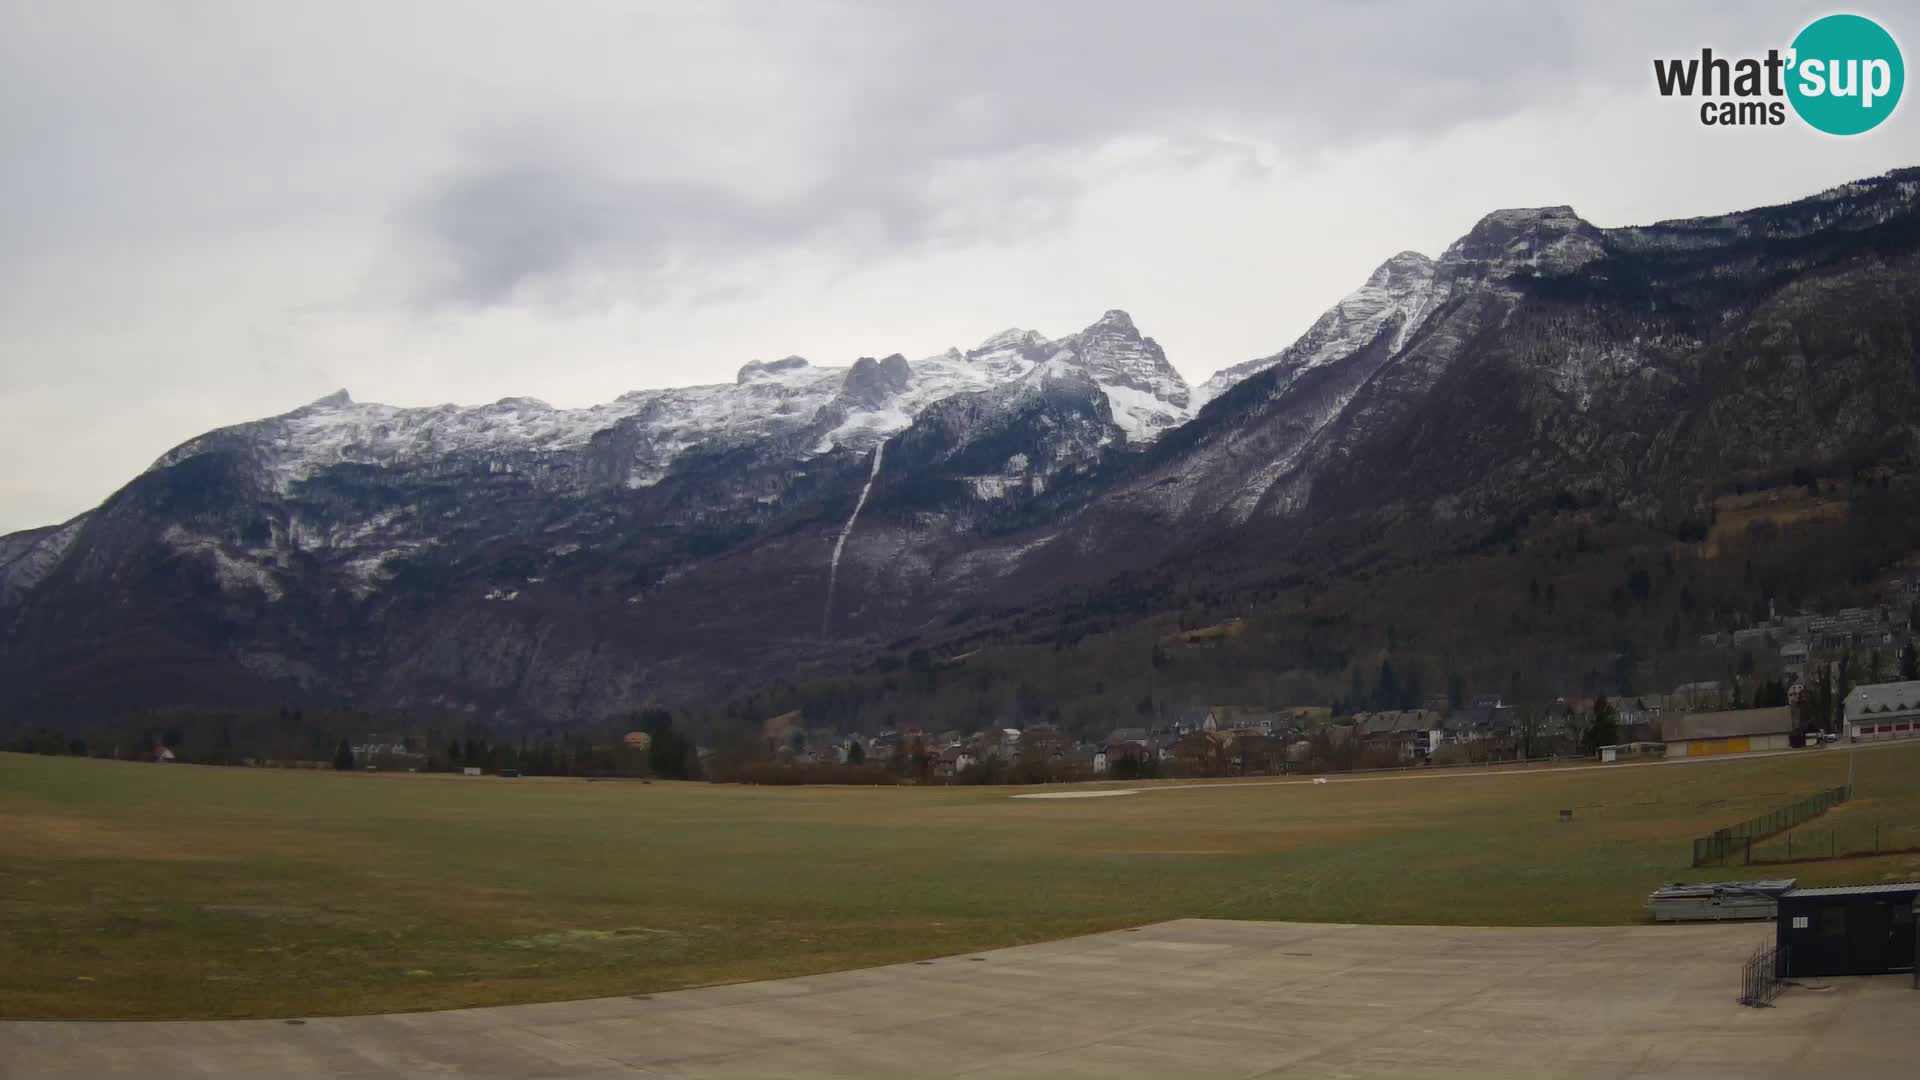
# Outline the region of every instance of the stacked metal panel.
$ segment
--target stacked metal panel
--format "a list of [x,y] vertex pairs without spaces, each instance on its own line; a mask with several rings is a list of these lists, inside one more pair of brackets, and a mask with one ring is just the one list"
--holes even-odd
[[1674,883],[1656,890],[1648,896],[1647,908],[1656,920],[1665,922],[1772,919],[1776,916],[1778,896],[1795,888],[1797,878],[1734,882]]

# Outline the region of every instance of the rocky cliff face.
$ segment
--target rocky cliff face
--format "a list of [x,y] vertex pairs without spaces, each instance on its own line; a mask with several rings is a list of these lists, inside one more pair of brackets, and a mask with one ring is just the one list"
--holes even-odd
[[1416,252],[1401,252],[1375,270],[1364,285],[1323,314],[1301,338],[1281,352],[1217,371],[1195,392],[1196,404],[1201,406],[1257,373],[1278,369],[1280,381],[1289,383],[1303,372],[1344,357],[1371,343],[1385,328],[1392,331],[1391,348],[1397,349],[1410,331],[1422,321],[1435,294],[1434,261]]
[[525,398],[474,408],[400,409],[333,396],[281,416],[217,431],[182,444],[92,512],[64,525],[0,538],[0,709],[93,714],[146,704],[313,701],[482,716],[494,721],[588,721],[660,696],[708,695],[860,655],[877,644],[1132,569],[1199,558],[1278,558],[1330,521],[1371,527],[1492,521],[1566,491],[1641,515],[1684,514],[1729,476],[1856,459],[1913,460],[1920,451],[1916,326],[1920,326],[1920,172],[1906,170],[1779,207],[1628,229],[1597,229],[1565,207],[1493,212],[1437,259],[1397,254],[1288,347],[1190,388],[1122,311],[1062,339],[1009,329],[969,351],[820,368],[798,357],[746,365],[732,384],[638,392],[589,410],[562,410]]
[[1912,447],[1916,297],[1916,174],[1912,171],[1838,189],[1788,206],[1638,228],[1598,230],[1564,207],[1492,213],[1432,264],[1398,256],[1298,342],[1216,397],[1196,420],[1148,451],[1150,462],[1115,501],[1154,513],[1242,522],[1257,515],[1494,516],[1561,489],[1591,490],[1633,506],[1694,498],[1739,471],[1835,460],[1848,452]]

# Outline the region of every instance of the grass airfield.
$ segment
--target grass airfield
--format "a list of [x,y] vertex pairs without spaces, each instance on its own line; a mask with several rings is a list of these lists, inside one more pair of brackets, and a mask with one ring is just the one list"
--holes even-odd
[[[1666,880],[1795,875],[1808,885],[1920,878],[1920,854],[1691,871],[1689,839],[1846,780],[1847,751],[1828,747],[1785,755],[1658,766],[1339,778],[1325,785],[1253,781],[1150,785],[1130,798],[1029,800],[1013,788],[779,788],[300,772],[123,763],[0,755],[0,1017],[88,1018],[274,1017],[398,1011],[634,994],[924,959],[1182,918],[1456,925],[1600,925],[1642,922],[1645,892]],[[1806,826],[1795,850],[1820,850],[1824,830],[1845,850],[1877,827],[1884,846],[1920,845],[1920,746],[1859,751],[1855,801]]]

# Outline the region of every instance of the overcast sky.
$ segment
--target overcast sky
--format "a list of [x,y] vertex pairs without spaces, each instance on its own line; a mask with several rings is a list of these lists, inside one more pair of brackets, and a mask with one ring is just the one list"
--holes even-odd
[[[284,411],[344,386],[358,399],[412,405],[529,395],[576,407],[644,387],[730,380],[744,362],[798,353],[824,365],[898,351],[919,358],[1015,325],[1063,335],[1124,307],[1190,380],[1284,346],[1387,256],[1408,248],[1435,255],[1491,208],[1567,203],[1602,227],[1769,204],[1920,160],[1914,102],[1872,134],[1841,141],[1800,127],[1718,130],[1653,90],[1652,57],[1780,48],[1826,4],[1390,4],[1087,0],[668,3],[61,3],[0,1],[0,531],[56,522],[92,506],[171,446],[213,427]],[[1876,13],[1896,36],[1920,37],[1885,3]]]

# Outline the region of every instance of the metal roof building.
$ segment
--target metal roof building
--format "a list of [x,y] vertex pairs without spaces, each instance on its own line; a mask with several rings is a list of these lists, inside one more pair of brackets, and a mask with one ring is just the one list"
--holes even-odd
[[1780,972],[1788,978],[1843,975],[1867,975],[1914,971],[1916,966],[1915,910],[1920,904],[1920,881],[1855,887],[1796,889],[1779,896],[1775,938],[1782,957]]
[[1845,733],[1852,741],[1920,737],[1920,680],[1857,686],[1844,700],[1843,712]]
[[1791,709],[1785,706],[1752,709],[1691,713],[1664,719],[1663,727],[1668,757],[1696,756],[1789,748],[1793,722]]

